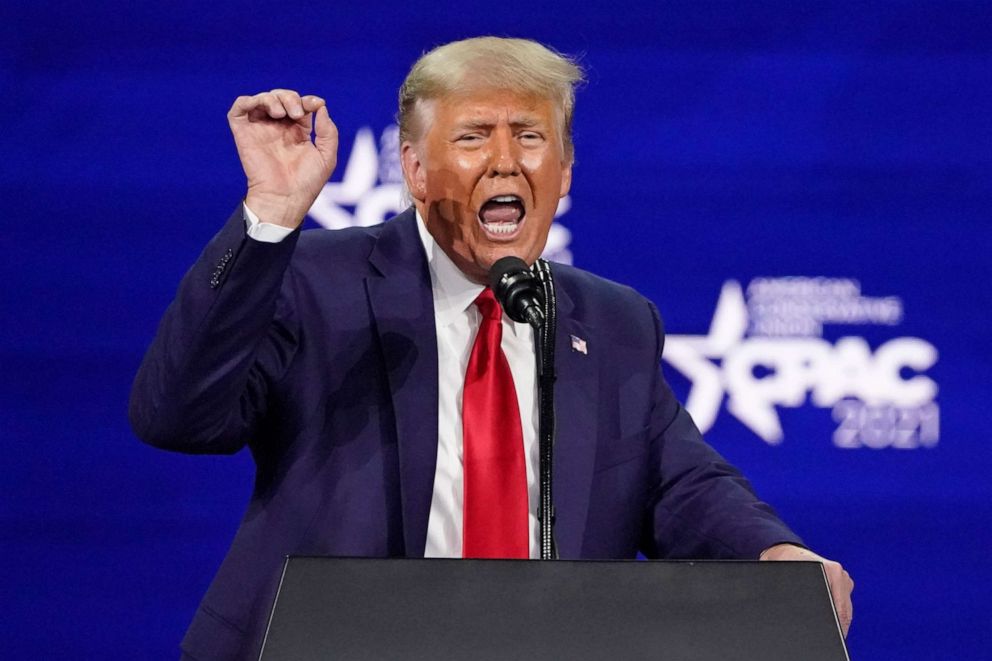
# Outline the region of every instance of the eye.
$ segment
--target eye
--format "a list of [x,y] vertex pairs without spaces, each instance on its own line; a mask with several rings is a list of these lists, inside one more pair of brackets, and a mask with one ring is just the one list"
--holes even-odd
[[543,142],[544,138],[542,134],[534,131],[523,131],[518,136],[521,141],[526,144],[535,144]]
[[466,144],[471,144],[476,143],[482,140],[484,138],[478,133],[469,133],[461,135],[456,138],[456,142]]

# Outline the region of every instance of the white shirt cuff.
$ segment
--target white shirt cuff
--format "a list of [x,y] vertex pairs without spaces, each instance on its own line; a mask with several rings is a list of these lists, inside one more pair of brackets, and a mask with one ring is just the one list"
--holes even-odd
[[247,235],[251,238],[257,241],[269,243],[276,243],[280,242],[293,232],[293,229],[270,223],[261,222],[257,215],[245,204],[243,204]]

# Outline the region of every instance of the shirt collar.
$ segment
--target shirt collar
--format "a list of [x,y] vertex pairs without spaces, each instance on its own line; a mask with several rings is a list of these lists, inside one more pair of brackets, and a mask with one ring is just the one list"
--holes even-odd
[[[427,257],[431,278],[436,319],[439,326],[446,326],[462,317],[473,305],[475,300],[485,287],[469,279],[454,263],[440,247],[426,228],[426,224],[417,209],[416,214],[418,233]],[[523,329],[518,327],[527,325],[511,321],[504,313],[504,323],[509,325],[515,335],[519,335]]]

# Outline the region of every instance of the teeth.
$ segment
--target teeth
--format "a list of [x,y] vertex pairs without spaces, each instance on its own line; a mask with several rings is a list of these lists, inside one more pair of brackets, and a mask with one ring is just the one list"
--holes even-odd
[[519,196],[513,195],[503,195],[501,196],[497,196],[491,199],[492,202],[503,203],[516,202],[520,200]]
[[517,227],[517,223],[484,223],[486,230],[495,234],[511,234]]

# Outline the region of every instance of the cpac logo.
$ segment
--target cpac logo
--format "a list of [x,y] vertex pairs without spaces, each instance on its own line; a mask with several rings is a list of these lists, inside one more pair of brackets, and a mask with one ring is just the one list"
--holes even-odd
[[[364,126],[357,133],[341,181],[326,183],[310,210],[309,215],[322,226],[331,229],[379,224],[389,217],[406,209],[410,204],[405,192],[399,156],[399,131],[397,125],[391,125],[384,130],[377,145],[372,129]],[[568,248],[572,234],[559,223],[553,222],[543,256],[551,260],[571,264],[572,256]],[[555,216],[559,217],[570,209],[570,197],[561,199]]]
[[767,443],[779,444],[785,439],[777,407],[800,407],[808,402],[816,407],[831,408],[837,427],[832,439],[837,447],[903,448],[930,447],[939,439],[939,410],[935,401],[938,385],[923,373],[937,362],[938,352],[929,342],[912,336],[889,339],[873,351],[864,337],[844,336],[832,344],[821,337],[824,324],[897,325],[903,317],[900,299],[862,297],[858,281],[847,279],[809,278],[759,278],[748,284],[747,297],[736,280],[724,283],[707,336],[668,335],[663,358],[693,382],[686,406],[702,432],[712,428],[726,395],[726,410]]

